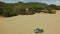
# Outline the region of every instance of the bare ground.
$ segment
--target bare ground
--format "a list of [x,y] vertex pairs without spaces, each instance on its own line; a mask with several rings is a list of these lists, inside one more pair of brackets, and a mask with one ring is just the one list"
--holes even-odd
[[57,11],[56,14],[41,14],[43,13],[39,14],[29,15],[28,16],[26,15],[20,15],[13,17],[8,18],[4,18],[0,17],[0,34],[35,34],[33,30],[38,27],[43,29],[45,31],[42,33],[38,33],[41,34],[60,34],[60,11]]

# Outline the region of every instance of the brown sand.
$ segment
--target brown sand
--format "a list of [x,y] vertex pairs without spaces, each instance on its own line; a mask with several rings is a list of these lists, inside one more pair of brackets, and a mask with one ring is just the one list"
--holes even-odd
[[44,29],[44,32],[42,33],[38,33],[41,34],[60,34],[60,11],[57,11],[56,14],[41,14],[29,15],[28,16],[26,15],[22,16],[22,15],[17,16],[8,18],[4,18],[0,17],[0,34],[35,34],[33,30],[38,27]]

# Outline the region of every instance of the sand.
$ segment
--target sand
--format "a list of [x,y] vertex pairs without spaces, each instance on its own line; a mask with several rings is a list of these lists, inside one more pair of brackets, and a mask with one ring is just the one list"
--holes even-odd
[[0,34],[33,34],[37,34],[35,33],[34,32],[33,30],[36,28],[41,28],[45,31],[42,33],[38,33],[39,34],[60,34],[60,11],[57,11],[56,14],[41,14],[43,13],[39,14],[29,15],[20,15],[8,18],[4,18],[0,17]]

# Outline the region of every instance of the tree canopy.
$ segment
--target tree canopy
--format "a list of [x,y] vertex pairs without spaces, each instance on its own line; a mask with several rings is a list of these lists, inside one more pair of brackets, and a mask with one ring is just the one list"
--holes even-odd
[[[43,10],[48,10],[48,13],[52,13],[52,10],[60,10],[60,6],[58,6],[54,4],[49,5],[45,3],[35,2],[30,2],[24,3],[24,2],[12,3],[8,3],[0,2],[0,15],[7,17],[19,15],[31,15],[36,13],[40,13],[42,9]],[[27,7],[28,10],[26,10]]]

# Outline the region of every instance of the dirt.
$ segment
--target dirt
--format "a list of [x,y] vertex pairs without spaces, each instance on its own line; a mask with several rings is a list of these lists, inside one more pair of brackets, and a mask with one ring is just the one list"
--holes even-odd
[[[8,18],[4,18],[0,17],[0,34],[60,34],[60,11],[57,11],[56,14],[44,14],[40,13],[42,14],[37,14],[37,13],[33,15],[20,15]],[[44,32],[42,33],[34,33],[34,31],[32,31],[36,28],[40,28],[44,30]]]

